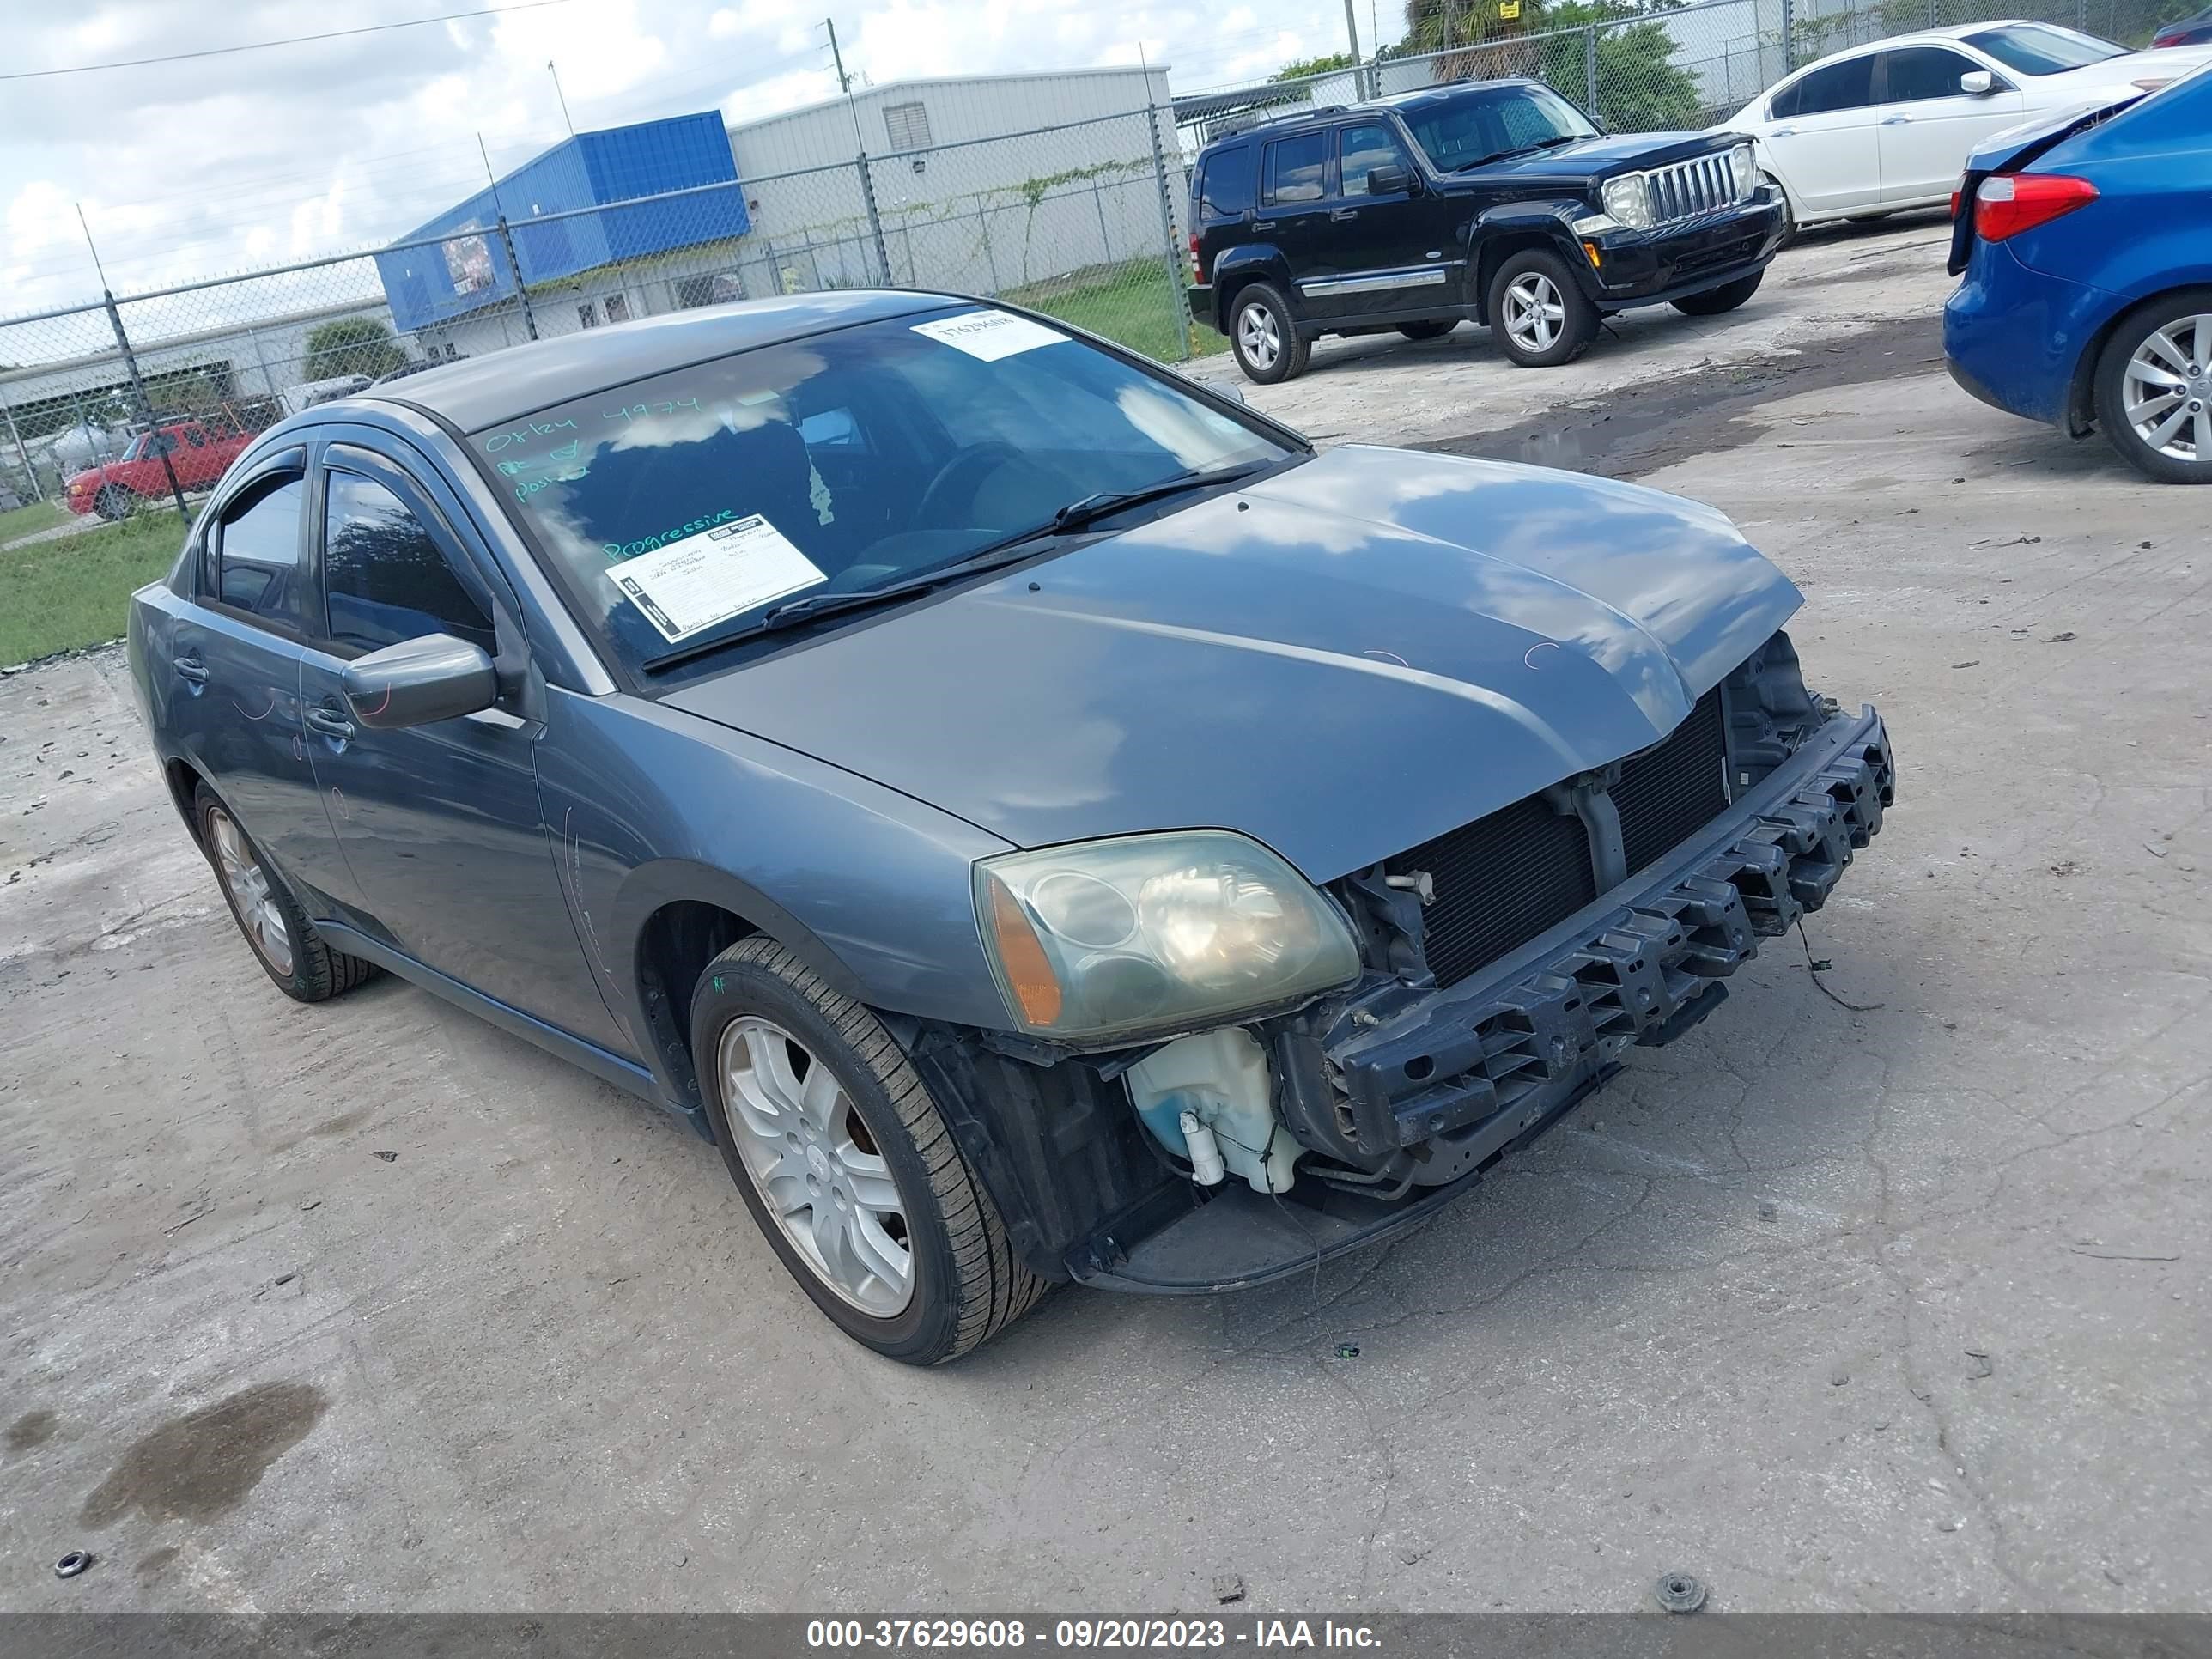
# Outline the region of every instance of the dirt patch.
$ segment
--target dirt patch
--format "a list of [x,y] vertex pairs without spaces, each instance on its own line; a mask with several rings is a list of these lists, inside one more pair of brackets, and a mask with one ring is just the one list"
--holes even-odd
[[9,1452],[21,1452],[38,1446],[52,1437],[58,1421],[52,1411],[39,1409],[22,1414],[10,1425],[5,1434],[5,1446]]
[[258,1384],[161,1426],[133,1445],[83,1506],[80,1522],[92,1528],[106,1527],[136,1507],[149,1520],[210,1521],[237,1507],[279,1456],[306,1437],[326,1409],[327,1399],[319,1389],[296,1382]]
[[1420,447],[1442,453],[1557,466],[1620,479],[1637,478],[1683,459],[1750,444],[1768,428],[1747,416],[1763,404],[1799,393],[1887,380],[1942,366],[1941,320],[1922,316],[1790,352],[1691,371],[1680,376],[1624,390],[1596,407],[1571,407],[1508,428],[1437,441]]

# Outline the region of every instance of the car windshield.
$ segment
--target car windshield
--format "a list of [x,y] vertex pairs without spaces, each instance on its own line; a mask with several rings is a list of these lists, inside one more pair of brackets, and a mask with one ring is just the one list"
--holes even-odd
[[2124,54],[2124,48],[2108,41],[2056,25],[2018,24],[1989,28],[1963,37],[1966,44],[1977,47],[2021,75],[2048,76],[2083,67]]
[[1600,130],[1564,98],[1543,86],[1512,84],[1472,89],[1452,95],[1447,101],[1404,107],[1400,112],[1420,148],[1437,170],[1449,172],[1555,142],[1597,136]]
[[1021,538],[1053,532],[1055,513],[1092,497],[1243,471],[1299,453],[1152,374],[1048,325],[997,309],[965,306],[879,320],[738,354],[562,404],[471,434],[471,444],[583,610],[634,671],[756,630],[780,603],[890,588]]

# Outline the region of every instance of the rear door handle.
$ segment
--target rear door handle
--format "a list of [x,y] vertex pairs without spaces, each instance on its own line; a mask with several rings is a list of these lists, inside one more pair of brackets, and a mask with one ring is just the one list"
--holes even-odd
[[325,706],[315,706],[304,710],[303,721],[309,728],[324,736],[341,742],[349,740],[356,732],[355,724],[337,710]]
[[173,667],[179,678],[198,684],[205,684],[210,677],[208,669],[202,659],[194,656],[182,656],[173,659]]

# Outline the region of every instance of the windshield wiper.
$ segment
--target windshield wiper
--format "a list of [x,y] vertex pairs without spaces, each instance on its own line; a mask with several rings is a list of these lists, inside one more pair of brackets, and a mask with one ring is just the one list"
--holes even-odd
[[1583,138],[1596,135],[1555,135],[1541,140],[1500,151],[1455,167],[1451,170],[1455,173],[1469,170],[1501,160],[1533,153],[1564,144],[1580,142]]
[[1097,492],[1060,507],[1054,515],[1051,528],[1060,532],[1079,529],[1115,512],[1205,486],[1236,482],[1263,470],[1269,464],[1262,462],[1243,466],[1202,471],[1185,471],[1149,485],[1126,490]]

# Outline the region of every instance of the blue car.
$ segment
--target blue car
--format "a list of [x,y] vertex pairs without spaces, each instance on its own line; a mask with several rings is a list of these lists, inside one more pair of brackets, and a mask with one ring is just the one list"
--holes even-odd
[[1801,594],[1717,512],[1643,489],[1535,469],[1353,446],[1325,453],[1224,395],[1043,318],[951,295],[852,291],[643,319],[433,370],[314,409],[260,435],[221,483],[170,575],[134,596],[129,662],[164,779],[259,966],[286,995],[319,1002],[387,969],[682,1115],[714,1143],[771,1249],[830,1320],[881,1354],[926,1364],[974,1348],[1062,1280],[1157,1294],[1226,1291],[1286,1275],[1419,1222],[1607,1079],[1632,1047],[1668,1042],[1712,1012],[1755,945],[1822,903],[1893,795],[1882,721],[1808,693],[1786,633]]
[[2009,130],[1973,154],[1960,183],[1948,270],[1965,277],[1945,307],[1945,355],[1954,380],[1983,402],[2081,436],[2100,428],[2122,457],[2154,479],[2179,483],[2212,483],[2212,65],[2143,97],[2101,104]]

